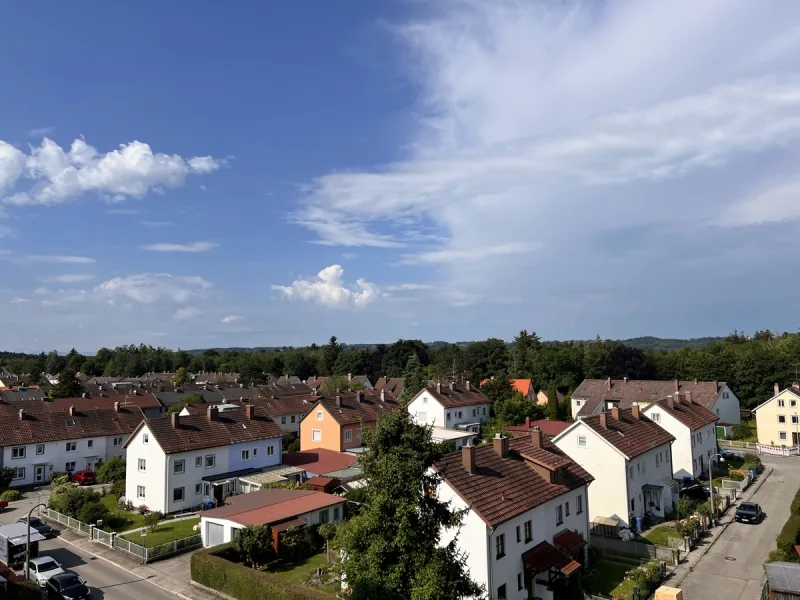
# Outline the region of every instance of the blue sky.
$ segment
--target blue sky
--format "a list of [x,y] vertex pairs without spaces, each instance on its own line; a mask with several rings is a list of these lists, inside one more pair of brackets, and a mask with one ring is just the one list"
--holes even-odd
[[800,188],[796,169],[800,131],[800,5],[714,0],[703,2],[489,2],[440,2],[190,3],[83,3],[81,12],[62,4],[12,3],[0,9],[0,74],[4,91],[0,118],[0,320],[4,349],[34,351],[135,343],[187,347],[309,344],[334,334],[346,342],[391,341],[400,337],[459,340],[512,336],[523,327],[549,338],[712,335],[766,327],[793,331]]

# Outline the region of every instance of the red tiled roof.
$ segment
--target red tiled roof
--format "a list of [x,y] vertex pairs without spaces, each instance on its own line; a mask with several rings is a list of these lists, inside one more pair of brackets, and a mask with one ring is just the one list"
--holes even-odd
[[586,541],[574,531],[567,529],[553,537],[553,542],[556,548],[564,551],[569,555],[571,555],[582,548],[586,545]]
[[212,518],[224,518],[246,526],[251,525],[268,525],[284,521],[312,511],[339,504],[344,504],[347,499],[326,493],[309,490],[265,489],[237,496],[228,497],[224,506],[203,512],[201,516]]
[[179,427],[173,428],[171,420],[172,415],[160,417],[146,422],[147,426],[165,453],[169,454],[228,445],[243,442],[282,437],[282,430],[269,416],[264,409],[254,406],[254,418],[249,420],[246,410],[231,410],[219,412],[216,420],[209,420],[207,414],[184,416],[179,417]]
[[491,402],[476,386],[470,386],[468,390],[464,384],[437,384],[429,385],[426,389],[440,404],[446,408],[455,408],[480,404],[490,404]]
[[[374,422],[386,414],[398,410],[400,406],[391,394],[384,393],[382,401],[380,391],[372,390],[366,390],[357,392],[342,392],[338,395],[342,401],[337,404],[336,395],[319,397],[316,402],[325,407],[328,413],[341,425]],[[312,411],[315,404],[306,409]]]
[[395,398],[399,398],[402,396],[404,389],[404,377],[398,377],[392,378],[386,377],[382,377],[377,380],[373,386],[374,389],[379,390],[384,390],[388,393],[391,393]]
[[324,487],[330,484],[334,481],[332,478],[319,476],[316,476],[309,479],[304,483],[306,484],[320,486]]
[[132,433],[144,419],[138,407],[130,409],[122,409],[118,412],[112,409],[76,410],[72,415],[67,411],[52,411],[48,410],[32,412],[25,411],[24,418],[20,419],[18,413],[13,416],[7,412],[0,420],[0,439],[4,446],[47,442],[52,441],[71,440]]
[[620,408],[629,408],[633,402],[646,403],[663,399],[677,391],[681,393],[691,392],[693,401],[711,410],[725,382],[671,380],[667,381],[649,380],[632,380],[585,379],[572,394],[572,398],[586,399],[586,402],[579,413],[580,416],[589,416],[605,400],[618,400]]
[[686,401],[684,396],[682,401],[677,398],[672,399],[672,407],[669,406],[670,399],[657,402],[658,406],[665,412],[673,417],[691,430],[695,430],[716,422],[720,417],[706,408],[695,403]]
[[566,576],[571,574],[582,566],[576,561],[562,554],[553,546],[545,541],[544,541],[522,554],[523,563],[535,573],[541,573],[549,571],[551,567],[556,569]]
[[521,425],[507,426],[506,429],[510,431],[520,432],[525,432],[529,431],[535,427],[539,427],[546,436],[550,437],[554,437],[558,435],[571,425],[571,423],[560,421],[556,421],[545,419],[531,421],[529,425]]
[[[584,418],[580,421],[593,430],[628,458],[636,457],[660,445],[671,443],[675,438],[665,430],[642,414],[638,420],[633,417],[631,409],[619,409],[619,420],[615,419],[610,412]],[[601,420],[605,415],[606,427],[602,427]]]
[[[530,392],[531,385],[532,379],[509,379],[510,384],[515,391],[518,391],[526,397]],[[481,387],[490,379],[483,379],[480,383]]]
[[357,456],[350,454],[337,452],[332,450],[324,449],[317,449],[294,452],[290,452],[283,455],[283,464],[291,466],[300,467],[312,473],[323,474],[345,469],[355,464],[357,460]]
[[[573,461],[553,443],[544,438],[542,448],[534,448],[531,436],[509,439],[509,455],[504,459],[496,452],[491,444],[475,448],[475,473],[471,475],[463,465],[462,450],[450,453],[435,464],[434,468],[441,473],[445,480],[488,526],[495,526],[568,492],[589,484],[594,478]],[[537,463],[561,466],[563,470],[560,482],[550,483],[522,456],[530,456]]]

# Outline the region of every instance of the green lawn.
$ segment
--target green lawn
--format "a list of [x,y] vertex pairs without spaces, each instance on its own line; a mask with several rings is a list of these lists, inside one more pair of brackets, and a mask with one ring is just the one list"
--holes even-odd
[[177,520],[163,522],[154,530],[148,530],[147,535],[143,538],[139,532],[126,535],[123,538],[136,544],[149,548],[198,534],[199,532],[193,529],[200,521],[200,517],[175,521]]
[[674,527],[663,525],[649,530],[643,537],[655,545],[667,547],[670,547],[669,539],[681,539]]
[[136,528],[141,528],[144,524],[144,517],[135,512],[128,512],[119,507],[117,503],[117,498],[111,494],[101,497],[101,501],[116,518],[111,523],[104,527],[105,530],[117,532],[121,532]]
[[596,568],[596,575],[590,592],[607,596],[613,596],[612,592],[623,583],[625,573],[633,567],[601,561]]
[[[301,586],[315,573],[318,567],[328,566],[325,552],[321,553],[300,561],[289,562],[278,559],[267,565],[262,569],[282,578],[290,585]],[[327,585],[314,588],[320,591],[332,594],[336,594],[337,590],[334,585]]]

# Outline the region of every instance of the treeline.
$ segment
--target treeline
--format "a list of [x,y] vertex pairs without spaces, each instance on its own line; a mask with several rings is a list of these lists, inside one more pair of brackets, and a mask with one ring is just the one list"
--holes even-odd
[[0,352],[0,364],[13,373],[59,373],[67,369],[95,376],[141,376],[148,372],[171,372],[184,368],[192,372],[207,371],[289,374],[305,379],[314,375],[368,375],[373,382],[380,376],[399,377],[404,375],[410,357],[415,354],[430,379],[479,382],[487,378],[502,376],[532,378],[537,389],[554,386],[567,395],[585,378],[688,379],[727,381],[747,407],[771,397],[773,384],[787,385],[796,379],[800,366],[800,334],[776,334],[761,330],[751,337],[737,332],[701,347],[681,348],[673,351],[637,349],[619,341],[588,341],[542,342],[537,335],[523,330],[511,343],[492,338],[467,345],[438,343],[430,346],[418,340],[403,340],[370,348],[342,346],[334,336],[326,345],[263,351],[222,352],[210,349],[195,355],[182,350],[175,351],[143,345],[101,349],[95,356],[84,356],[74,350],[64,356],[55,352],[37,355]]

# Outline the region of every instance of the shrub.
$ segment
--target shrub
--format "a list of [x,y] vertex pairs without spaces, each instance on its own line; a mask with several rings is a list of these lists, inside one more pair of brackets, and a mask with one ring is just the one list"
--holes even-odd
[[149,511],[148,507],[145,505],[139,505],[136,510],[140,515],[144,515],[148,513]]
[[49,507],[56,511],[71,517],[81,520],[78,516],[79,512],[85,505],[100,502],[100,497],[98,493],[88,488],[84,488],[74,487],[70,485],[62,485],[55,489],[49,499]]
[[70,477],[68,474],[64,474],[59,477],[53,481],[53,484],[58,485],[70,484]]
[[52,483],[56,483],[56,480],[66,476],[68,480],[68,475],[66,474],[68,473],[55,471],[50,473],[50,480]]
[[294,452],[300,450],[300,440],[298,435],[292,432],[284,432],[282,442],[284,452]]
[[126,473],[126,464],[124,459],[118,456],[110,459],[99,467],[96,472],[97,478],[100,483],[108,483],[115,482],[118,480],[124,480]]
[[275,558],[272,535],[270,527],[263,525],[240,529],[233,542],[232,546],[240,560],[241,560],[255,569]]
[[800,489],[795,496],[790,506],[790,512],[793,514],[800,514]]
[[321,539],[318,534],[307,527],[289,529],[280,536],[280,557],[290,561],[301,560],[317,553],[321,550]]
[[758,455],[750,453],[746,453],[743,457],[746,465],[760,465],[762,461]]
[[735,470],[731,470],[726,478],[735,481],[739,482],[744,480],[745,479],[745,475],[740,472],[741,471]]
[[640,591],[640,597],[646,597],[654,590],[658,587],[663,578],[663,573],[660,561],[653,560],[641,566],[633,569],[632,569],[625,574],[625,579],[632,581],[634,585],[638,587]]
[[150,528],[151,530],[155,530],[157,525],[163,518],[163,514],[159,511],[155,511],[149,513],[145,516],[144,521],[145,526]]
[[225,559],[221,556],[230,556],[230,544],[191,554],[191,576],[194,581],[240,600],[331,600],[331,595],[323,593],[302,585],[293,585],[282,578],[266,572],[252,569]]
[[17,501],[21,499],[22,495],[20,491],[15,489],[8,489],[0,493],[0,500],[4,500],[10,502]]
[[79,510],[76,518],[80,521],[87,524],[96,524],[97,521],[106,519],[109,515],[109,511],[104,504],[98,501],[95,501],[84,504]]
[[126,485],[126,479],[119,479],[114,481],[110,488],[110,493],[117,498],[121,498],[125,495]]
[[776,538],[777,548],[783,552],[788,556],[794,554],[794,560],[791,562],[798,562],[797,554],[794,550],[794,546],[798,544],[798,538],[800,538],[800,515],[795,514],[791,514]]

